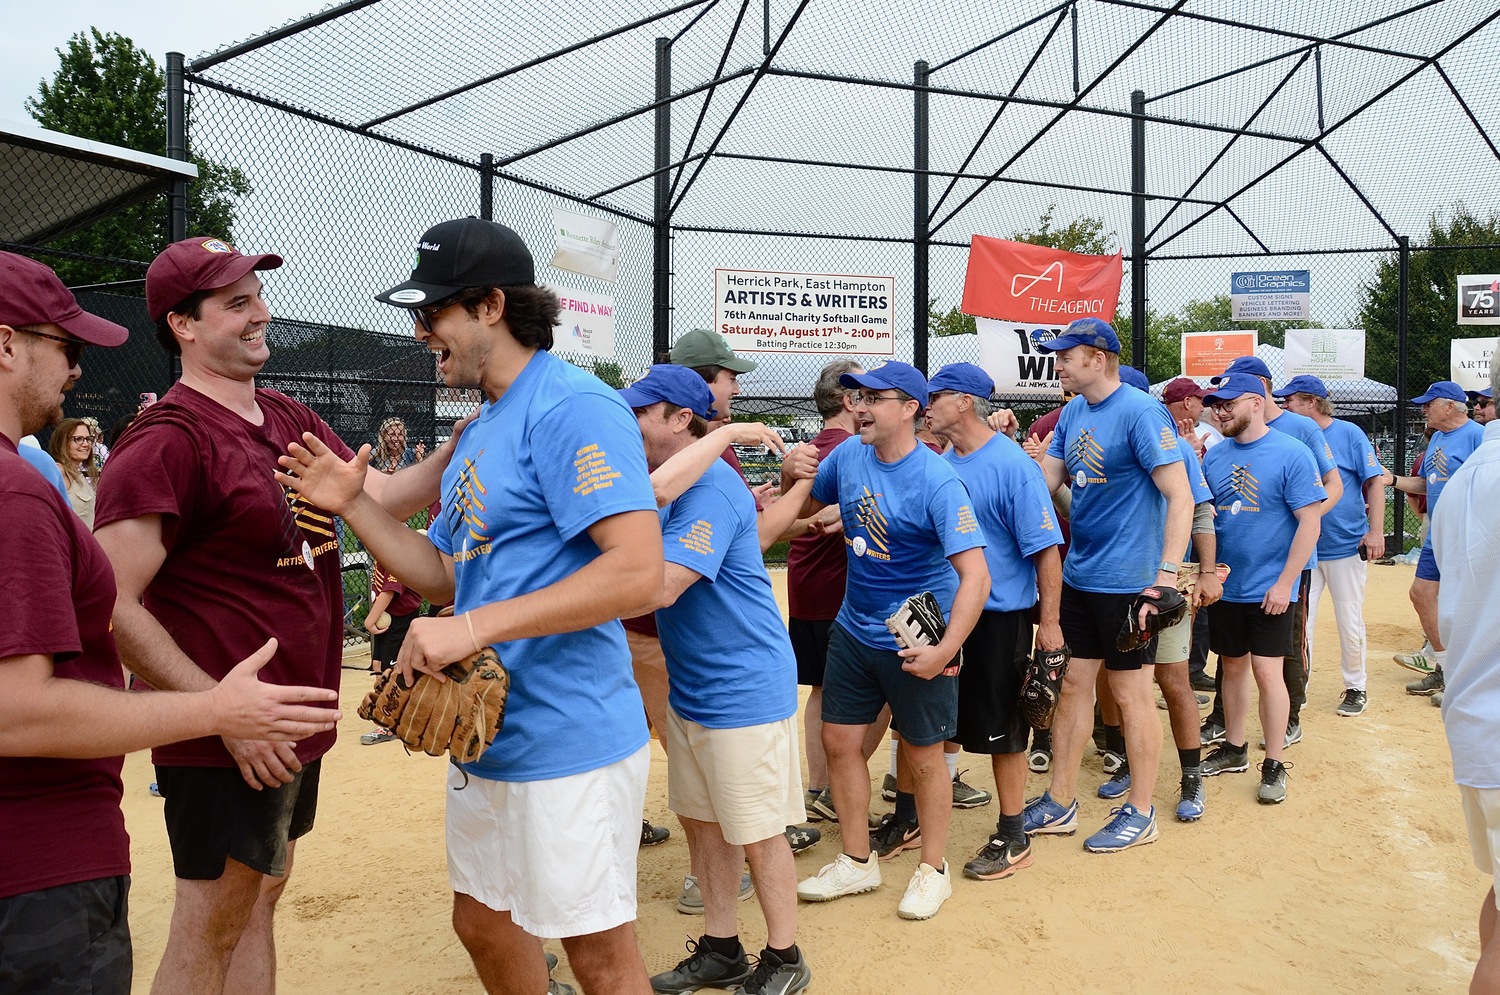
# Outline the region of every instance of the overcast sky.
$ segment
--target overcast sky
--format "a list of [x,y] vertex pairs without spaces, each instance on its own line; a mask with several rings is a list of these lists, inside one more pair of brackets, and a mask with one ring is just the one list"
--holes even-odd
[[127,36],[164,66],[166,52],[175,50],[191,57],[256,35],[325,8],[329,0],[222,0],[206,3],[201,0],[0,0],[0,16],[6,28],[0,35],[0,119],[29,122],[23,100],[36,95],[39,81],[51,78],[58,66],[57,52],[73,34],[92,27]]

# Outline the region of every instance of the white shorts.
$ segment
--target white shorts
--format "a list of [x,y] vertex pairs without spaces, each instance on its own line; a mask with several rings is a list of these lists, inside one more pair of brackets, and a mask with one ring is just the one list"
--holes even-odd
[[556,938],[598,933],[635,920],[637,912],[637,859],[649,765],[648,745],[632,755],[609,766],[560,778],[527,782],[503,782],[468,776],[454,766],[449,768],[446,813],[446,841],[451,888],[497,911],[508,911],[515,923],[535,937]]
[[805,821],[796,715],[777,722],[734,729],[712,729],[683,718],[669,706],[667,717],[669,807],[680,816],[719,825],[725,841],[735,846],[756,843],[784,833],[786,827]]
[[1465,819],[1474,860],[1479,870],[1493,878],[1496,907],[1500,910],[1500,788],[1488,789],[1459,785]]

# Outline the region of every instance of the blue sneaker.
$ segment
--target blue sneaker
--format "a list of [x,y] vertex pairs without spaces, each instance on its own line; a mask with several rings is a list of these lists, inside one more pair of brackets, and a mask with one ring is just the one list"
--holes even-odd
[[1154,816],[1154,807],[1144,814],[1128,803],[1111,811],[1113,816],[1109,823],[1097,833],[1086,840],[1085,846],[1090,852],[1105,853],[1118,852],[1134,846],[1154,842],[1158,837],[1157,825]]
[[1042,796],[1029,800],[1023,812],[1023,828],[1027,834],[1052,834],[1072,836],[1076,833],[1078,826],[1078,807],[1076,799],[1066,808],[1052,799],[1049,792],[1045,792]]
[[1097,790],[1098,797],[1109,800],[1115,800],[1129,793],[1131,785],[1131,775],[1127,768],[1115,773],[1110,780],[1102,783]]
[[1205,793],[1202,775],[1195,770],[1183,772],[1181,782],[1181,798],[1176,808],[1176,816],[1180,821],[1189,822],[1196,821],[1201,818],[1205,810]]

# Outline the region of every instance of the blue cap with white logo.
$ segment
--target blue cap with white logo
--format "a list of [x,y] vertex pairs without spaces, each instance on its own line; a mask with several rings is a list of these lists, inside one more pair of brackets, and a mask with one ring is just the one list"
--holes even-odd
[[861,373],[845,373],[840,376],[840,384],[847,388],[865,388],[875,390],[893,389],[902,391],[918,401],[924,409],[928,404],[930,388],[927,380],[914,366],[898,361],[888,361],[875,369]]
[[1205,404],[1211,404],[1233,400],[1245,395],[1265,396],[1264,384],[1259,378],[1249,373],[1229,373],[1214,379],[1218,382],[1214,391],[1203,398]]

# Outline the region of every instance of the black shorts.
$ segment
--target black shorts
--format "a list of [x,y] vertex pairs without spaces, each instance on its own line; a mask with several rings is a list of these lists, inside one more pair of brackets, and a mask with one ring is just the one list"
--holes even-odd
[[826,669],[827,653],[833,620],[808,620],[795,618],[789,618],[788,627],[789,637],[796,661],[797,684],[822,688]]
[[822,717],[825,724],[868,725],[875,722],[884,704],[891,705],[891,728],[899,731],[903,740],[916,747],[928,746],[951,739],[956,734],[958,699],[958,677],[940,674],[926,681],[902,669],[904,661],[895,650],[875,649],[863,643],[835,622],[830,639],[827,674],[822,700]]
[[245,782],[238,768],[156,766],[158,782],[165,802],[165,818],[176,878],[195,880],[218,880],[223,874],[226,858],[230,857],[260,873],[275,877],[285,875],[287,844],[311,831],[315,820],[320,777],[321,758],[304,765],[291,783],[255,791]]
[[1029,609],[1009,612],[984,611],[964,644],[964,665],[959,675],[958,730],[954,738],[967,752],[988,755],[1021,753],[1027,749],[1029,727],[1020,710],[1019,697],[1032,646],[1032,632]]
[[391,625],[385,632],[372,635],[371,661],[377,661],[383,664],[392,664],[397,657],[411,623],[421,613],[413,612],[405,615],[392,615]]
[[1081,591],[1063,583],[1060,606],[1060,625],[1073,658],[1103,661],[1108,671],[1136,671],[1155,660],[1154,640],[1132,651],[1122,652],[1116,649],[1116,640],[1138,593],[1102,593]]
[[1251,655],[1281,659],[1292,652],[1298,615],[1293,604],[1283,613],[1276,615],[1265,614],[1259,603],[1234,603],[1221,600],[1210,606],[1210,649],[1223,657],[1240,657]]
[[[133,972],[133,959],[127,912],[130,877],[116,876],[58,886],[0,899],[0,992],[57,995],[130,992]],[[13,847],[24,841],[10,840]]]

